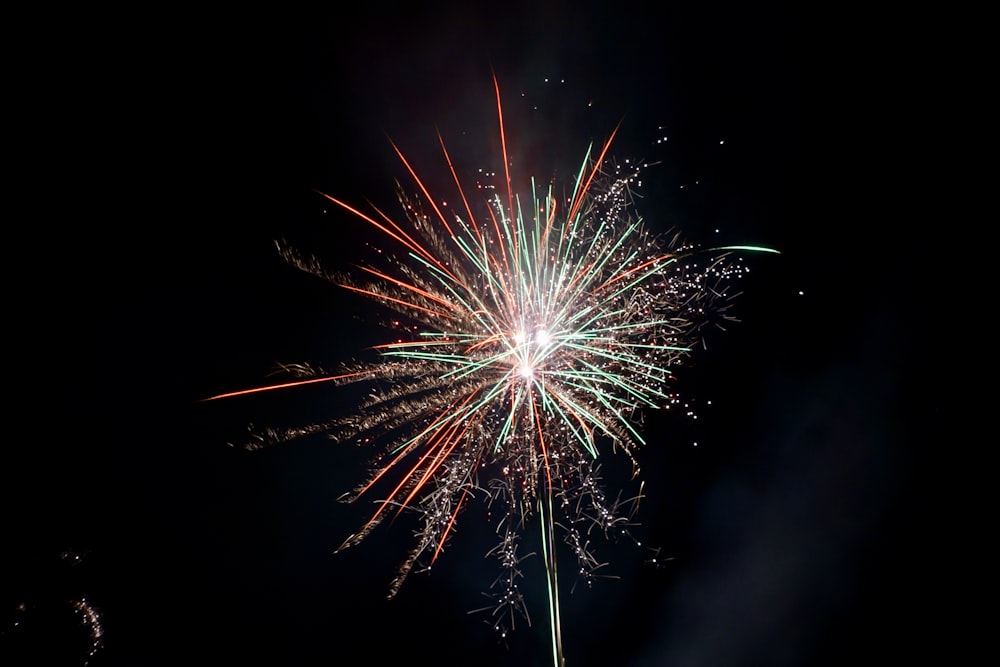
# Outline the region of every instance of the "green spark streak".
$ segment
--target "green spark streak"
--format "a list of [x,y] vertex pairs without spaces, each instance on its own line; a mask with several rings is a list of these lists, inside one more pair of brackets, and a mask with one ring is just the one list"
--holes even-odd
[[[575,301],[598,279],[599,273],[612,258],[621,245],[641,226],[641,219],[630,226],[611,247],[603,251],[601,259],[590,268],[577,283],[577,289],[567,297],[570,302]],[[600,301],[597,307],[604,305],[621,294],[623,289],[615,293],[607,296]],[[629,256],[628,261],[635,257],[637,253],[633,252]],[[627,262],[623,262],[621,266],[625,266]],[[615,276],[621,271],[615,271]]]
[[549,613],[554,665],[558,667],[564,667],[565,661],[562,648],[558,588],[557,565],[554,551],[555,543],[555,533],[551,487],[546,495],[546,503],[540,498],[538,502],[538,510],[541,517],[541,538],[545,563],[549,603]]
[[[422,332],[418,334],[420,337],[429,338],[440,338],[444,339],[440,344],[449,344],[453,345],[457,342],[467,342],[480,341],[484,338],[481,334],[476,334],[457,332],[432,332]],[[412,344],[419,345],[439,344],[438,343],[429,343],[421,341]]]
[[[677,323],[675,318],[670,319],[648,320],[626,324],[603,327],[587,330],[588,333],[610,333],[621,332],[633,329],[654,329],[658,326],[673,326]],[[676,349],[687,350],[690,348],[662,348],[665,349]]]
[[539,262],[540,266],[544,266],[544,254],[546,249],[542,243],[542,236],[541,221],[538,214],[538,200],[536,192],[536,182],[534,177],[530,177],[531,200],[533,205],[532,210],[532,218],[534,222],[533,247],[535,258],[535,262]]
[[[393,343],[384,345],[385,349],[398,350],[404,350],[407,348],[417,347],[422,348],[430,346],[439,346],[454,347],[454,341],[443,340],[441,341],[423,341],[407,342]],[[385,352],[382,356],[389,356],[394,353]]]
[[[498,454],[503,448],[502,442],[506,442],[510,434],[518,411],[512,408],[508,413],[506,418],[500,428],[493,446],[493,451]],[[519,386],[513,400],[515,406],[520,404],[522,396],[522,388]]]
[[581,187],[590,163],[590,158],[593,147],[592,141],[588,146],[586,151],[579,171],[577,177],[572,196],[570,200],[572,204],[575,204],[578,198],[582,195],[581,191]]
[[[453,287],[455,279],[418,255],[409,252],[409,256],[414,260],[424,265],[443,288],[450,294],[467,310],[473,310],[467,302]],[[465,287],[460,282],[460,286]],[[471,294],[474,298],[476,294]]]
[[470,362],[469,358],[463,355],[447,354],[438,354],[430,352],[408,351],[386,351],[383,356],[404,357],[410,359],[419,359],[429,361],[436,361],[446,363],[456,363],[466,365]]
[[710,248],[705,251],[710,252],[716,250],[747,251],[768,253],[777,254],[781,254],[780,251],[771,248],[759,246],[741,245],[735,245],[731,246],[726,246]]
[[577,282],[581,287],[566,295],[566,302],[572,302],[576,296],[584,293],[585,287],[591,283],[586,272],[581,275],[581,268],[586,260],[597,252],[598,241],[602,239],[607,223],[602,221],[598,226],[591,239],[589,247],[574,258],[573,251],[578,224],[567,222],[571,231],[571,239],[565,251],[559,254],[563,268],[562,279],[574,275],[582,276]]
[[438,281],[442,288],[450,294],[488,330],[496,330],[496,321],[485,322],[481,319],[484,315],[492,321],[492,313],[478,297],[475,291],[463,283],[458,283],[462,290],[474,299],[480,307],[479,309],[472,308],[465,298],[453,288],[454,279],[450,276],[420,257],[411,253],[410,257],[424,265]]
[[449,378],[453,378],[457,380],[465,378],[491,366],[509,356],[507,352],[502,352],[493,356],[477,361],[470,361],[459,368],[440,375],[442,379]]
[[479,401],[459,408],[444,417],[432,427],[424,430],[390,450],[394,454],[401,452],[416,444],[427,435],[428,431],[440,432],[447,426],[453,423],[460,422],[467,416],[471,418],[478,414],[482,409],[490,404],[503,390],[503,385],[496,385]]
[[[584,430],[586,436],[580,435],[579,428],[559,405],[560,401],[564,403],[578,414],[586,416],[586,420],[595,425],[598,429],[612,437],[614,437],[603,422],[581,406],[572,401],[563,393],[553,392],[547,393],[553,398],[548,403],[551,409],[558,413],[562,421],[591,456],[596,459],[599,455],[592,438],[586,428],[584,419],[578,417],[576,421]],[[547,397],[543,396],[543,403]]]
[[[608,384],[619,387],[640,401],[652,407],[658,407],[646,394],[625,381],[617,374],[605,372],[582,358],[579,362],[591,369],[595,375]],[[646,373],[633,369],[634,374],[646,377],[659,384],[664,380],[663,376]],[[648,387],[640,387],[644,391],[664,399],[669,399],[668,395]],[[669,371],[653,366],[645,366],[659,373],[669,375]]]
[[[619,410],[609,402],[610,398],[632,409],[638,408],[638,404],[633,404],[629,403],[623,399],[609,395],[604,392],[598,387],[587,387],[590,393],[610,411],[614,414],[617,421],[629,431],[637,442],[641,445],[647,444],[644,439],[626,418],[622,416]],[[594,418],[595,423],[600,429],[611,437],[616,438],[615,434],[611,433],[609,429],[605,426],[603,422]],[[576,386],[575,383],[566,383]]]
[[[614,293],[608,296],[606,300],[609,301],[630,291],[638,285],[644,282],[650,277],[660,272],[661,268],[660,264],[657,262],[647,271],[639,276],[634,280],[630,282]],[[668,264],[674,261],[672,257],[663,264]]]
[[[685,352],[690,352],[691,348],[687,347],[650,344],[646,344],[634,343],[605,338],[602,338],[601,341],[608,345],[619,347],[636,348],[659,350],[665,350]],[[669,373],[669,371],[663,371]]]

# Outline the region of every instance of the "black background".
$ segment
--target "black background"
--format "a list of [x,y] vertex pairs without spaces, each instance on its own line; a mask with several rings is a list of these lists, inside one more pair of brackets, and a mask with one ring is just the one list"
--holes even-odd
[[[11,430],[4,447],[4,560],[0,614],[4,664],[83,664],[88,641],[65,601],[85,597],[102,614],[103,642],[91,665],[161,665],[210,660],[228,664],[546,665],[550,660],[540,561],[524,563],[532,620],[502,644],[474,610],[494,575],[491,529],[471,508],[453,544],[430,574],[412,575],[397,599],[386,601],[387,585],[411,543],[410,524],[384,526],[354,550],[331,554],[371,510],[335,502],[362,476],[366,453],[317,438],[250,454],[233,447],[250,425],[292,425],[348,412],[362,390],[311,389],[207,404],[201,398],[265,383],[277,362],[310,362],[332,367],[381,339],[376,308],[282,262],[271,242],[281,237],[340,271],[362,256],[368,236],[359,221],[329,208],[314,189],[394,213],[393,178],[407,179],[385,136],[396,142],[431,186],[448,184],[434,130],[467,168],[498,161],[493,72],[499,82],[515,178],[565,176],[622,121],[612,154],[651,161],[638,207],[651,226],[704,243],[762,244],[783,254],[752,256],[734,311],[741,322],[711,336],[677,386],[697,407],[698,422],[673,413],[648,415],[641,460],[646,487],[636,532],[645,545],[597,544],[614,578],[561,596],[567,665],[806,665],[933,655],[940,645],[936,579],[922,576],[921,548],[935,509],[919,480],[943,421],[919,367],[913,313],[924,296],[912,277],[923,256],[879,199],[872,179],[885,159],[878,65],[862,62],[868,34],[852,20],[781,3],[667,3],[654,10],[608,3],[509,5],[457,9],[443,2],[403,9],[372,1],[346,9],[61,16],[42,31],[31,61],[48,63],[13,102],[22,168],[13,181],[29,205],[13,211],[9,292]],[[604,468],[609,489],[636,489],[623,463],[610,459]]]

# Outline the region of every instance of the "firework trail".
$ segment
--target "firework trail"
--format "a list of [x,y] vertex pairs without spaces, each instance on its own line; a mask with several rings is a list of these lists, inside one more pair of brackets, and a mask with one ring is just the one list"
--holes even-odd
[[621,169],[606,157],[614,132],[596,155],[589,149],[566,197],[532,180],[527,198],[515,195],[510,174],[499,87],[495,79],[505,186],[486,203],[468,200],[440,134],[442,152],[461,198],[460,213],[446,216],[396,145],[392,145],[420,192],[412,197],[400,186],[398,196],[409,224],[401,226],[377,208],[368,214],[326,194],[322,196],[375,227],[406,251],[386,267],[359,266],[364,279],[327,273],[318,262],[278,245],[291,264],[375,300],[397,314],[404,338],[373,346],[382,353],[378,363],[349,366],[330,376],[304,365],[285,367],[300,378],[280,384],[215,396],[221,398],[313,383],[372,383],[374,388],[355,414],[299,428],[261,431],[247,446],[252,449],[324,431],[337,442],[379,443],[384,447],[367,476],[345,499],[384,493],[375,514],[339,548],[357,545],[381,522],[406,510],[418,513],[422,524],[413,547],[389,587],[393,597],[411,570],[431,567],[446,545],[464,506],[474,499],[490,504],[499,541],[491,553],[501,570],[490,589],[492,626],[503,633],[528,612],[519,587],[523,530],[537,516],[548,587],[553,661],[563,666],[556,559],[560,541],[574,553],[583,577],[589,580],[601,565],[591,549],[591,534],[618,535],[627,529],[639,498],[614,500],[605,494],[599,475],[599,445],[628,455],[638,473],[635,450],[645,442],[638,428],[639,411],[670,406],[672,370],[686,360],[709,319],[727,316],[727,282],[743,273],[729,251],[765,249],[737,246],[698,251],[675,238],[664,244],[654,237],[634,213],[629,186],[639,168]]

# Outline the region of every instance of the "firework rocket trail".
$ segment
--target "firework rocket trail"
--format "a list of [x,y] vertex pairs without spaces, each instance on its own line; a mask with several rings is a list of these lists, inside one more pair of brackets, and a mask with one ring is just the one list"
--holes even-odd
[[461,199],[461,214],[446,216],[397,146],[389,140],[422,195],[397,194],[410,224],[407,229],[376,208],[370,215],[324,193],[326,198],[379,230],[407,251],[387,269],[359,266],[370,282],[327,273],[317,262],[278,245],[285,258],[296,266],[377,301],[402,317],[407,338],[375,346],[383,357],[377,363],[347,367],[330,376],[306,366],[286,367],[303,379],[212,397],[221,398],[313,383],[373,382],[377,387],[354,415],[283,431],[266,429],[247,446],[252,449],[323,431],[337,441],[377,442],[385,446],[366,479],[344,498],[350,502],[383,487],[389,489],[372,517],[339,548],[357,545],[384,519],[411,509],[423,519],[416,542],[389,588],[393,597],[414,567],[430,568],[448,542],[464,505],[475,497],[500,508],[494,555],[502,570],[492,586],[491,624],[503,634],[519,614],[530,621],[519,587],[522,528],[538,515],[548,585],[553,661],[563,666],[555,548],[561,533],[588,580],[601,565],[591,550],[590,533],[619,534],[629,526],[638,496],[629,501],[608,499],[599,480],[598,447],[609,443],[636,463],[634,451],[645,442],[637,427],[640,410],[670,406],[672,370],[688,357],[710,315],[726,317],[726,283],[743,272],[727,251],[766,249],[736,246],[699,252],[674,240],[663,246],[634,214],[629,185],[638,172],[611,168],[607,155],[614,132],[595,157],[589,148],[567,198],[531,181],[530,195],[524,200],[512,190],[499,86],[495,81],[506,189],[474,211],[439,134],[442,151]]

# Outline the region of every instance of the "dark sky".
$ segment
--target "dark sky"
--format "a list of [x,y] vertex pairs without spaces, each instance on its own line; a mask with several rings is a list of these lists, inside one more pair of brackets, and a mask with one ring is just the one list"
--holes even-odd
[[[6,510],[0,616],[3,665],[48,656],[53,664],[82,664],[88,642],[70,603],[85,598],[100,614],[104,641],[89,665],[256,664],[545,665],[550,661],[540,562],[525,563],[532,623],[501,645],[475,609],[493,577],[491,532],[475,509],[431,575],[413,575],[395,600],[385,600],[388,584],[410,545],[412,525],[383,526],[357,549],[331,554],[371,510],[335,502],[363,475],[364,453],[317,438],[250,454],[228,446],[252,424],[282,426],[344,414],[358,395],[322,389],[204,404],[207,395],[263,384],[278,361],[334,365],[359,353],[378,333],[371,307],[282,262],[271,241],[282,237],[341,271],[357,259],[365,238],[357,220],[330,211],[313,189],[394,212],[393,180],[406,175],[385,137],[390,136],[432,182],[443,182],[435,131],[470,165],[497,159],[493,71],[505,100],[507,138],[515,164],[541,179],[574,171],[590,141],[600,142],[621,122],[612,154],[660,162],[646,173],[640,212],[657,229],[678,228],[694,241],[769,245],[783,254],[752,257],[734,312],[742,322],[712,336],[680,378],[682,393],[699,406],[699,422],[657,413],[646,424],[650,445],[639,454],[647,489],[636,532],[645,545],[600,544],[611,579],[561,598],[568,666],[832,665],[927,655],[938,646],[931,604],[938,585],[918,576],[919,527],[933,506],[917,484],[943,417],[924,399],[909,314],[919,302],[907,274],[917,248],[868,196],[882,152],[870,142],[884,119],[872,112],[871,80],[855,64],[863,38],[790,3],[665,3],[657,10],[590,2],[456,9],[446,3],[401,10],[373,1],[345,10],[136,17],[126,30],[74,31],[72,16],[59,29],[71,34],[45,81],[32,84],[48,120],[28,119],[30,214],[10,249],[33,264],[14,278],[13,429],[4,450]],[[606,474],[609,489],[631,488],[627,472],[611,459]],[[648,544],[670,561],[652,567]]]

